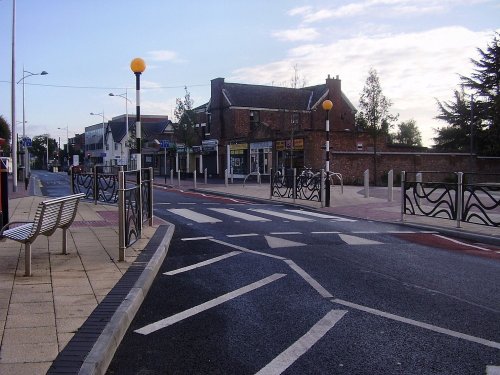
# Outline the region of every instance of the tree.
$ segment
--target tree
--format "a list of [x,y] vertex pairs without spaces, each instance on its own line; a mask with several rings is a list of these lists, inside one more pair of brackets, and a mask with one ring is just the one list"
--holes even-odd
[[397,125],[398,129],[396,133],[392,138],[394,143],[403,145],[408,146],[422,146],[422,139],[420,131],[418,128],[414,119],[409,119],[411,120],[401,122]]
[[177,141],[185,145],[186,150],[199,142],[199,137],[196,131],[196,117],[193,108],[194,101],[191,99],[190,94],[186,86],[184,98],[176,98],[176,107],[174,111],[174,115],[178,123],[173,124],[174,130],[174,135]]
[[[437,129],[436,145],[437,149],[445,150],[455,142],[457,146],[454,150],[476,152],[481,155],[500,156],[500,35],[497,31],[485,50],[478,48],[480,60],[470,59],[475,68],[470,77],[461,75],[461,91],[455,90],[454,102],[441,102],[437,100],[439,113],[437,118],[447,122],[449,127]],[[455,140],[449,137],[457,136]],[[470,90],[467,94],[464,89]]]
[[391,127],[393,122],[397,120],[398,115],[392,115],[389,111],[392,103],[388,98],[383,95],[378,75],[375,69],[371,68],[360,96],[359,104],[360,112],[358,112],[356,120],[358,127],[366,131],[373,138],[374,160],[374,180],[376,186],[377,166],[377,161],[376,156],[378,139],[383,135],[387,135]]
[[57,140],[53,139],[47,134],[33,136],[32,142],[31,153],[34,157],[35,162],[35,168],[42,168],[47,165],[47,137],[49,147],[48,151],[49,159],[50,160],[54,158],[54,154],[58,149]]
[[4,139],[5,143],[0,147],[0,153],[2,152],[6,153],[9,152],[10,148],[9,146],[11,138],[11,133],[9,125],[2,115],[0,115],[0,138]]
[[462,91],[454,90],[454,101],[444,102],[437,101],[439,113],[436,118],[447,122],[450,126],[435,129],[437,135],[434,139],[436,149],[442,151],[449,152],[453,151],[464,152],[470,151],[471,130],[470,117],[470,105],[467,101],[462,87]]

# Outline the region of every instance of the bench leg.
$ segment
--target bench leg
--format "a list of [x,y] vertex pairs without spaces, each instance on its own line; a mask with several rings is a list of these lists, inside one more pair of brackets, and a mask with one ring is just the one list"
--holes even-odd
[[65,228],[63,228],[62,246],[62,254],[66,255],[67,253],[67,229]]
[[25,243],[25,276],[32,276],[31,269],[31,243]]

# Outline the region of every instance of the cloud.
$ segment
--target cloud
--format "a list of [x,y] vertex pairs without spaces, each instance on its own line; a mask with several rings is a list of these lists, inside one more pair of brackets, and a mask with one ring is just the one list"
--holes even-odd
[[370,67],[375,68],[379,75],[384,94],[393,102],[392,112],[400,114],[400,120],[415,118],[427,145],[435,135],[431,129],[446,125],[434,119],[437,114],[436,97],[440,100],[449,100],[459,82],[458,74],[469,75],[474,69],[469,59],[478,57],[476,48],[485,48],[492,36],[492,32],[475,32],[462,27],[446,27],[419,32],[372,36],[359,36],[337,40],[329,44],[304,44],[289,50],[285,58],[265,64],[242,68],[234,71],[228,81],[270,85],[280,82],[289,82],[293,74],[293,67],[297,65],[300,75],[307,77],[307,85],[323,84],[328,74],[332,76],[339,75],[342,82],[342,90],[356,107]]
[[149,58],[150,60],[155,61],[163,62],[164,61],[177,61],[179,60],[178,55],[176,52],[168,50],[153,50],[155,51],[150,51],[148,52]]
[[279,40],[286,41],[311,41],[317,39],[320,35],[316,29],[312,28],[297,28],[299,29],[294,29],[275,31],[271,35]]
[[[456,5],[471,4],[463,0],[420,0],[416,2],[413,0],[365,0],[361,1],[354,1],[345,5],[332,7],[320,7],[314,8],[310,6],[294,8],[287,12],[288,15],[301,17],[303,23],[314,23],[329,19],[350,18],[364,15],[390,17],[399,17],[405,15],[415,15],[439,13],[447,10]],[[488,0],[475,0],[474,3],[479,3],[488,2]]]

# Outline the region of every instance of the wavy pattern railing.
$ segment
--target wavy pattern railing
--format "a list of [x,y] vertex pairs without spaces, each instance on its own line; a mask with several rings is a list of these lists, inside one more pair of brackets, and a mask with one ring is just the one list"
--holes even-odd
[[97,202],[97,201],[107,203],[118,203],[118,177],[117,173],[103,173],[96,168],[91,172],[80,173],[76,172],[71,174],[71,184],[73,193],[84,193],[86,199],[92,199]]
[[288,170],[284,175],[281,170],[275,171],[271,170],[271,197],[285,198],[294,199],[309,200],[321,202],[322,200],[323,182],[325,182],[325,178],[323,172],[317,172],[315,173],[308,170],[297,174],[296,168],[293,170]]
[[[404,221],[404,215],[416,215],[449,219],[457,221],[458,228],[461,222],[465,222],[496,227],[500,226],[500,174],[476,174],[457,172],[447,175],[443,172],[406,172],[402,171],[402,217]],[[427,180],[437,176],[456,182],[421,182],[424,174]],[[475,183],[474,180],[485,181],[493,181],[489,182]]]
[[71,183],[73,192],[84,193],[86,198],[94,200],[95,203],[100,202],[113,204],[118,203],[119,209],[119,261],[125,261],[125,249],[141,238],[142,228],[143,223],[147,221],[152,225],[153,217],[153,173],[152,168],[145,168],[140,171],[134,170],[125,172],[121,169],[107,167],[108,169],[100,168],[96,168],[90,173],[71,173]]
[[[462,208],[461,221],[497,227],[500,226],[500,183],[464,183],[462,199]],[[464,175],[466,180],[474,178],[469,174]],[[487,175],[490,176],[495,176],[500,177],[500,175]]]
[[141,236],[142,227],[139,223],[138,206],[139,208],[139,190],[138,186],[130,188],[124,189],[124,203],[123,207],[124,211],[124,244],[125,248],[130,246],[136,242]]
[[405,214],[438,217],[444,217],[450,219],[456,219],[457,215],[456,198],[457,193],[456,184],[436,183],[407,182],[405,186]]

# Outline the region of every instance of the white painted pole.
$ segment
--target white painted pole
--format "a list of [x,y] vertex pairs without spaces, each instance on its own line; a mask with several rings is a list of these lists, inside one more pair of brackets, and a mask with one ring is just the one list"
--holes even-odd
[[393,200],[393,189],[394,179],[393,177],[394,173],[392,169],[388,172],[388,202],[392,202]]
[[366,169],[364,173],[364,194],[365,198],[369,198],[370,195],[369,190],[369,169]]

